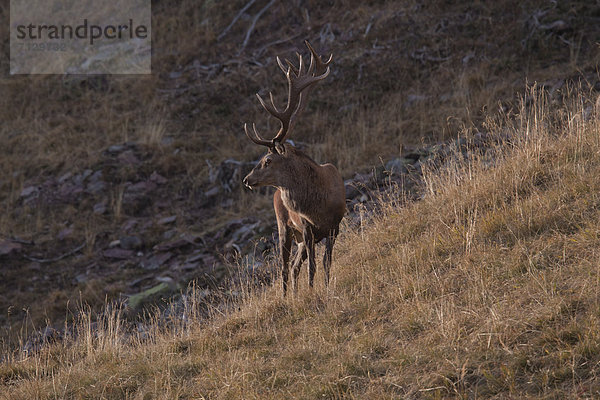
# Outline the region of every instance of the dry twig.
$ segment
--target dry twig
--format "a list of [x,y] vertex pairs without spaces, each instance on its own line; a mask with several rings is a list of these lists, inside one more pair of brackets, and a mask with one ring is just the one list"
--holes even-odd
[[83,243],[72,250],[66,253],[56,257],[48,259],[41,259],[39,258],[31,257],[25,254],[23,254],[23,258],[24,258],[30,261],[41,263],[47,263],[59,261],[76,253],[83,249],[85,247],[85,243]]

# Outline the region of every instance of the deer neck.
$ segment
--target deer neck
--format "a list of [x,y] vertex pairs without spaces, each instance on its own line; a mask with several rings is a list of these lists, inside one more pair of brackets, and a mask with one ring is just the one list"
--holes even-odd
[[285,184],[277,187],[281,190],[283,203],[287,208],[296,212],[302,213],[310,212],[317,208],[322,194],[318,189],[319,185],[317,172],[312,166],[301,171],[294,171],[295,173],[290,174],[289,178]]

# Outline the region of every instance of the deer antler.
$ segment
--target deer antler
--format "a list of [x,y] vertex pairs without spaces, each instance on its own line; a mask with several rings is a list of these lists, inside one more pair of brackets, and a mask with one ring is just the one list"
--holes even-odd
[[307,102],[308,96],[314,84],[324,79],[328,76],[330,71],[329,66],[332,60],[333,54],[325,63],[315,51],[308,41],[304,41],[311,53],[311,57],[310,64],[306,72],[302,55],[298,54],[299,64],[297,69],[290,60],[285,60],[287,67],[277,56],[277,62],[280,68],[284,73],[288,82],[288,97],[287,104],[284,110],[280,111],[275,105],[272,93],[269,93],[270,100],[270,104],[264,101],[259,94],[255,94],[265,110],[280,121],[281,126],[274,138],[269,141],[262,138],[258,133],[253,123],[254,138],[250,135],[246,125],[244,125],[245,133],[254,143],[274,148],[277,144],[282,142],[291,129],[297,117],[303,110]]

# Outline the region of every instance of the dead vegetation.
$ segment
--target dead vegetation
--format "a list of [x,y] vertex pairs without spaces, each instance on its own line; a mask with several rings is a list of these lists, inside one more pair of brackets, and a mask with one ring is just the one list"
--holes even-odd
[[0,372],[1,392],[8,398],[277,398],[372,398],[517,397],[590,398],[600,395],[597,367],[600,363],[600,337],[597,332],[600,288],[597,269],[600,174],[600,112],[594,104],[596,99],[565,91],[563,104],[550,106],[545,93],[533,89],[514,118],[490,118],[487,125],[491,132],[506,139],[497,148],[462,159],[451,157],[441,168],[427,172],[426,198],[401,207],[390,201],[384,211],[366,226],[344,230],[339,241],[331,286],[309,291],[305,284],[297,297],[281,299],[278,286],[256,291],[246,289],[231,308],[213,307],[209,320],[199,316],[192,292],[185,311],[177,315],[169,327],[158,322],[145,334],[128,334],[117,311],[108,311],[91,330],[89,313],[76,323],[78,335],[32,354],[14,353]]
[[[113,337],[108,345],[91,333],[24,360],[17,356],[3,365],[0,381],[14,398],[176,396],[235,397],[246,390],[255,397],[312,396],[347,397],[440,397],[463,394],[509,394],[595,396],[596,336],[592,328],[595,320],[595,142],[589,104],[563,107],[563,99],[593,99],[598,90],[598,6],[589,2],[504,1],[495,3],[391,1],[386,2],[296,1],[286,5],[264,1],[200,2],[186,0],[153,3],[153,75],[132,78],[107,76],[73,77],[41,76],[2,77],[0,172],[0,237],[25,242],[17,258],[1,256],[0,308],[4,339],[14,346],[34,329],[78,321],[74,305],[85,303],[98,312],[106,303],[132,291],[125,283],[142,279],[137,270],[112,267],[102,252],[123,234],[123,224],[138,213],[148,219],[177,215],[174,230],[201,237],[244,215],[272,221],[269,201],[234,190],[235,202],[203,209],[200,200],[208,186],[210,167],[228,158],[249,162],[260,155],[243,137],[242,122],[259,120],[260,131],[274,131],[273,122],[264,119],[252,96],[269,82],[275,55],[291,56],[307,37],[319,51],[335,53],[331,81],[307,110],[290,139],[301,141],[315,160],[335,163],[345,178],[402,153],[405,148],[479,131],[503,132],[507,129],[539,138],[510,144],[515,151],[506,162],[482,156],[473,163],[457,164],[444,173],[427,175],[430,197],[408,209],[392,210],[370,229],[346,230],[333,274],[337,280],[330,293],[302,294],[298,301],[282,302],[271,292],[249,297],[240,313],[216,318],[209,329],[154,335],[140,347],[129,337]],[[24,204],[22,190],[71,173],[73,177],[101,169],[111,185],[85,200],[42,205]],[[129,207],[126,201],[130,182],[149,181],[154,172],[168,181],[154,196]],[[525,108],[517,107],[516,96],[528,83],[538,82],[550,104],[532,105],[540,96],[525,96]],[[162,241],[167,228],[157,224],[143,232],[145,251]],[[136,166],[107,152],[112,145],[135,148]],[[572,82],[581,82],[581,98],[567,91]],[[93,209],[102,201],[107,211],[99,216]],[[35,263],[21,255],[53,262]],[[79,283],[83,271],[91,278]]]

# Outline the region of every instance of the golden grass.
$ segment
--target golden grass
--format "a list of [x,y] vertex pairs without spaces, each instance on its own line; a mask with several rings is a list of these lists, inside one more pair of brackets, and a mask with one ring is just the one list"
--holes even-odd
[[440,170],[428,172],[424,200],[402,206],[390,203],[381,215],[362,228],[344,230],[335,250],[332,284],[325,290],[319,269],[316,290],[308,291],[304,280],[298,296],[281,300],[279,286],[248,292],[229,308],[213,308],[209,320],[193,314],[201,305],[190,303],[184,319],[164,329],[155,324],[146,337],[127,333],[116,311],[107,312],[97,332],[89,329],[89,313],[76,324],[80,336],[29,355],[16,353],[0,367],[0,395],[7,399],[100,398],[114,399],[183,398],[237,399],[324,398],[532,398],[591,398],[600,395],[600,381],[597,373],[600,362],[600,275],[597,262],[600,249],[600,110],[594,107],[594,101],[577,92],[565,94],[565,104],[549,105],[543,93],[534,93],[515,118],[497,118],[487,126],[499,136],[510,132],[510,141],[494,149],[496,161],[492,166],[481,153],[446,165]]

